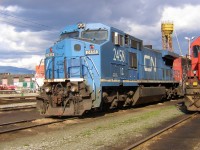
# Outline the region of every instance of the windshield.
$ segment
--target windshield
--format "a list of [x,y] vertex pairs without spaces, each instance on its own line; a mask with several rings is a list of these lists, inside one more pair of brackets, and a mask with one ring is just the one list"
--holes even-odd
[[79,36],[79,32],[77,31],[75,32],[64,33],[60,35],[60,40],[62,40],[66,38],[77,38]]
[[84,38],[91,40],[95,40],[100,41],[107,40],[108,34],[109,33],[105,30],[85,30],[87,31],[83,31],[81,37]]

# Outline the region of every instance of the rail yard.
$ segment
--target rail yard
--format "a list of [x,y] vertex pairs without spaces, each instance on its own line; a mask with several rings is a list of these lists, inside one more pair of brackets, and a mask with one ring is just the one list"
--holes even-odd
[[169,0],[171,1],[127,0],[123,1],[117,0],[62,0],[58,1],[48,0],[17,0],[0,0],[0,137],[0,150],[200,150],[200,36],[199,32],[200,16],[200,1],[195,0],[187,1]]
[[[89,114],[83,117],[46,118],[42,117],[36,109],[27,109],[11,111],[6,111],[0,112],[1,121],[0,124],[0,149],[25,149],[64,149],[67,147],[71,149],[133,149],[133,145],[138,144],[134,149],[154,149],[155,147],[159,149],[164,149],[163,145],[158,143],[174,137],[171,135],[182,136],[179,134],[184,134],[184,131],[190,132],[188,124],[192,124],[195,119],[197,123],[199,119],[199,114],[194,113],[186,114],[179,110],[177,105],[184,101],[181,99],[177,100],[167,101],[162,103],[147,105],[129,109],[118,110],[114,110],[107,112],[101,112],[94,114]],[[183,147],[182,143],[183,141],[188,142],[192,139],[193,144],[184,148],[189,149],[194,148],[198,149],[199,145],[198,141],[200,137],[196,135],[193,137],[191,132],[189,140],[187,136],[183,137],[175,143],[177,149]],[[147,138],[152,135],[156,134],[156,136],[147,140]],[[145,140],[142,145],[137,143]],[[156,133],[162,131],[161,135]],[[168,148],[173,146],[173,141],[170,146]],[[181,124],[176,123],[181,121]],[[179,125],[174,126],[175,123]],[[173,126],[172,129],[169,127]],[[166,131],[163,129],[167,128]]]
[[[196,29],[187,30],[190,24],[184,23],[189,18],[185,12],[179,13],[181,17],[174,19],[180,21],[164,21],[165,11],[173,12],[173,8],[167,9],[165,5],[157,10],[157,6],[151,8],[152,16],[145,20],[143,12],[150,5],[145,1],[141,1],[144,8],[135,12],[136,7],[132,9],[131,18],[136,16],[134,23],[129,17],[112,20],[109,16],[105,22],[93,22],[95,17],[84,22],[75,22],[67,18],[67,24],[61,28],[52,28],[33,21],[15,16],[7,13],[9,11],[18,15],[23,14],[28,10],[17,6],[0,7],[0,22],[6,18],[8,22],[1,28],[0,33],[5,36],[0,36],[0,48],[5,49],[6,53],[0,49],[1,53],[5,53],[0,63],[0,150],[91,150],[180,150],[200,150],[200,132],[199,128],[200,118],[200,36],[184,36],[185,41],[179,41],[175,28],[177,23],[182,36],[191,32]],[[27,30],[10,26],[11,18],[30,24],[40,26],[40,28]],[[55,24],[54,14],[50,14],[51,20],[41,19],[50,24]],[[51,11],[56,14],[57,10],[49,7],[48,11],[40,14],[41,16]],[[160,12],[160,21],[156,16],[153,8]],[[152,25],[140,25],[150,19]],[[161,29],[159,33],[160,39],[156,37],[157,27]],[[117,14],[112,7],[109,15]],[[84,15],[88,12],[84,9],[78,16]],[[108,11],[101,11],[102,18]],[[3,31],[4,27],[11,32]],[[72,13],[70,8],[66,14]],[[180,48],[183,44],[185,52]],[[65,12],[68,5],[61,11]],[[39,29],[49,27],[44,31]],[[127,10],[129,4],[125,2]],[[59,14],[59,21],[63,20]],[[119,6],[122,12],[124,7]],[[180,22],[182,17],[186,20]],[[147,27],[152,27],[148,32]],[[177,43],[174,48],[175,38]],[[20,33],[19,37],[14,33]],[[31,16],[32,12],[26,14]],[[11,59],[6,57],[12,55]],[[93,9],[94,14],[97,9]],[[72,18],[77,20],[77,16]],[[98,21],[102,21],[99,16]]]

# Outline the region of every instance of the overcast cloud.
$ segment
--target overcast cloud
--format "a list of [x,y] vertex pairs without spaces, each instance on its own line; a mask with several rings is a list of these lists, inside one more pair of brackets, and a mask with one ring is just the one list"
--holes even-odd
[[[180,1],[176,0],[161,1],[159,0],[140,0],[136,1],[130,0],[83,0],[61,0],[57,1],[51,0],[0,0],[0,53],[1,51],[0,60],[1,58],[0,65],[5,66],[5,65],[21,67],[30,69],[34,69],[36,64],[38,64],[43,57],[45,52],[45,49],[51,46],[57,38],[59,33],[66,25],[73,24],[80,22],[99,22],[116,27],[132,35],[142,39],[145,44],[152,44],[154,48],[161,49],[162,44],[161,41],[161,22],[166,21],[173,21],[184,56],[187,52],[188,42],[183,38],[186,36],[190,37],[194,36],[198,37],[199,36],[200,12],[199,14],[200,6],[200,2],[196,0],[192,0],[189,2],[185,0]],[[174,51],[180,53],[177,42],[174,34]]]

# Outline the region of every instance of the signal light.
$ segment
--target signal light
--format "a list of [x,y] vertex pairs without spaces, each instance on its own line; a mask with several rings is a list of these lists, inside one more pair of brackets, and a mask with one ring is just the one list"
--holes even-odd
[[94,49],[94,45],[91,44],[90,47],[90,49]]
[[53,51],[51,46],[50,51],[51,54]]

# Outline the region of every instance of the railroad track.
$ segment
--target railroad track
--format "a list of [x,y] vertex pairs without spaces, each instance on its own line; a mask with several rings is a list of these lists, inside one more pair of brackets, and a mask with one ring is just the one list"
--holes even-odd
[[0,108],[0,112],[3,111],[1,112],[6,111],[14,111],[18,110],[31,109],[36,109],[36,106],[33,106],[29,105],[31,106],[19,107],[10,107],[4,108]]
[[0,103],[0,111],[12,111],[16,110],[29,109],[35,109],[36,107],[36,102],[17,102],[19,103],[14,102],[16,103],[5,104],[1,105]]
[[65,119],[59,119],[52,121],[48,121],[44,123],[37,123],[33,121],[35,121],[38,119],[32,119],[30,120],[23,120],[19,121],[11,122],[0,124],[0,134],[3,134],[17,131],[33,128],[47,125],[63,122],[67,120]]
[[[0,125],[0,134],[4,134],[6,133],[18,131],[28,129],[37,127],[42,126],[58,123],[77,118],[78,117],[72,117],[74,118],[60,119],[54,119],[54,120],[43,123],[40,123],[34,122],[38,119],[24,120],[18,121],[5,123],[1,124]],[[129,146],[131,147],[125,148],[128,149],[126,150],[131,149],[140,145],[140,143],[143,143],[149,139],[150,139],[149,137],[144,140],[142,141],[144,142],[140,141],[138,142],[133,145]],[[190,116],[185,119],[179,122],[182,122],[192,117],[193,116]],[[100,114],[96,113],[95,116],[97,116]],[[151,137],[152,138],[156,136],[156,134]],[[84,117],[86,117],[86,118],[91,115],[88,115]],[[161,133],[164,132],[163,130]],[[173,126],[175,126],[174,124]],[[93,117],[93,114],[92,115]]]
[[191,119],[198,114],[200,113],[197,112],[193,114],[184,118],[179,121],[176,121],[178,122],[172,124],[165,128],[158,131],[159,132],[154,133],[143,139],[133,144],[128,146],[129,147],[124,148],[124,150],[131,150],[138,147],[147,142],[160,135],[164,133],[165,132],[166,132],[170,129],[171,129],[184,122]]

